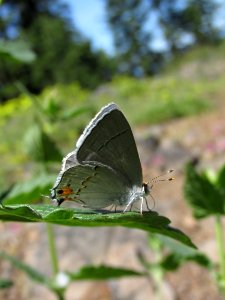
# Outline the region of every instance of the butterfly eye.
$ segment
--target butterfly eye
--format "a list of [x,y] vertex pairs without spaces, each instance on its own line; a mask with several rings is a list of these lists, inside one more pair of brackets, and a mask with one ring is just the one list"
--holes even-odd
[[150,193],[150,189],[147,183],[143,183],[143,185],[142,185],[144,189],[145,194],[148,195]]

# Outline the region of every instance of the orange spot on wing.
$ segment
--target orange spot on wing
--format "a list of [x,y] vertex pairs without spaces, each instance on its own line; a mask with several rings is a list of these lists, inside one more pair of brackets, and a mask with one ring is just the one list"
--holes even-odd
[[73,193],[73,189],[68,186],[64,186],[66,187],[63,187],[59,190],[56,192],[62,196],[66,196],[72,194]]

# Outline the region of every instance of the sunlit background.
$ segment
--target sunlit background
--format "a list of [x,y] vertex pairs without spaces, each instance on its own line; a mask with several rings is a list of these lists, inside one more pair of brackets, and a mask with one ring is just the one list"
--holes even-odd
[[[225,3],[221,0],[171,0],[89,0],[85,1],[59,0],[9,0],[0,2],[0,202],[5,205],[32,204],[56,205],[46,198],[60,170],[62,158],[75,147],[75,142],[85,127],[101,107],[111,102],[116,102],[127,118],[132,128],[140,156],[145,182],[156,176],[166,173],[168,169],[175,169],[175,181],[155,183],[152,191],[155,204],[149,198],[149,205],[160,214],[170,219],[173,226],[185,232],[200,251],[197,257],[180,249],[179,259],[169,243],[139,230],[120,227],[80,227],[54,226],[55,238],[60,271],[78,272],[81,267],[106,265],[146,272],[146,276],[111,279],[109,273],[100,281],[74,280],[65,290],[64,297],[58,299],[77,300],[100,300],[116,299],[120,300],[171,299],[222,299],[225,283],[225,251],[218,239],[224,224],[218,216],[224,215],[224,208],[219,209],[218,198],[224,199],[225,114]],[[12,257],[29,265],[49,278],[56,273],[49,245],[50,235],[45,223],[1,222],[0,226],[1,234],[0,251],[4,251],[10,258],[0,254],[0,299],[45,299],[49,300],[56,299],[56,293],[31,272],[14,261]],[[209,195],[212,203],[204,208],[192,201],[195,194],[202,204]],[[217,276],[213,272],[208,259],[219,266]],[[186,170],[189,162],[202,177],[198,177],[192,169]]]

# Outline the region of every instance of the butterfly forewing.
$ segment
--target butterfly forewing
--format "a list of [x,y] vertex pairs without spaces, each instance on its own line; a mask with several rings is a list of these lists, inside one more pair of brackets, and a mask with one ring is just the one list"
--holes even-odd
[[81,165],[90,162],[98,162],[107,166],[108,166],[117,172],[125,181],[127,186],[132,186],[134,185],[141,186],[142,182],[142,173],[140,161],[135,142],[130,126],[125,117],[115,104],[109,104],[108,106],[104,107],[91,123],[88,126],[79,140],[77,144],[76,156],[77,160]]

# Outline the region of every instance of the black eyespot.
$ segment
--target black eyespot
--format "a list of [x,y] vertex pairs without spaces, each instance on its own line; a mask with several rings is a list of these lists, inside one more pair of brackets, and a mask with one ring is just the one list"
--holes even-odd
[[63,190],[61,189],[57,191],[57,194],[63,194]]

